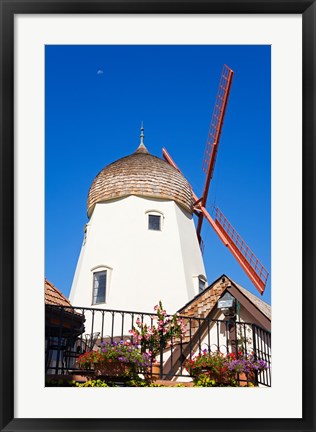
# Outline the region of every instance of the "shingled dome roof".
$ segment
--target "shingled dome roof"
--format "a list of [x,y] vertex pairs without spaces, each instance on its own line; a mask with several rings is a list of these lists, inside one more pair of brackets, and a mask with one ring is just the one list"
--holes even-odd
[[115,199],[133,195],[151,198],[156,198],[172,200],[191,213],[192,213],[192,193],[190,185],[181,173],[164,160],[150,154],[142,142],[137,150],[132,154],[116,161],[105,167],[96,177],[93,182],[89,191],[87,205],[88,213],[88,217],[90,217],[97,203],[106,202]]

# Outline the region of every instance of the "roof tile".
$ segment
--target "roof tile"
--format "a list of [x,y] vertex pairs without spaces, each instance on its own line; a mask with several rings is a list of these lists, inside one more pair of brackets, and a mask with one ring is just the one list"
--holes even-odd
[[71,304],[67,298],[50,282],[46,279],[45,280],[45,304],[51,305],[64,306],[71,306]]

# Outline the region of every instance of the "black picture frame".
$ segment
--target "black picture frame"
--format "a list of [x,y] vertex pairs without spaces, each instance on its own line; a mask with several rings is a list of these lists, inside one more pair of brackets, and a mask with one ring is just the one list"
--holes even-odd
[[[315,186],[316,178],[315,141],[316,133],[315,129],[316,47],[316,8],[315,1],[294,0],[207,0],[203,1],[185,0],[162,1],[154,0],[139,1],[131,0],[60,1],[0,0],[1,56],[1,106],[1,136],[0,157],[1,169],[0,194],[1,202],[0,227],[0,278],[1,282],[0,297],[1,312],[0,317],[0,374],[0,423],[1,431],[47,431],[138,430],[163,431],[188,430],[208,430],[217,431],[232,430],[271,431],[315,431],[315,425],[315,314],[315,240],[316,236],[315,223]],[[137,13],[220,14],[301,14],[303,23],[303,200],[303,375],[303,415],[301,419],[269,419],[265,418],[247,419],[202,419],[163,418],[163,410],[157,409],[157,418],[153,419],[23,419],[14,417],[14,15],[19,14],[57,14]],[[293,317],[296,313],[291,311],[285,314],[286,325],[295,325]],[[289,356],[294,346],[286,352]]]

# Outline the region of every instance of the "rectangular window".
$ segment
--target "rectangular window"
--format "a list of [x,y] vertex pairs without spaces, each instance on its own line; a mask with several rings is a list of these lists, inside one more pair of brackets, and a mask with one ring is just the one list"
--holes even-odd
[[105,303],[106,285],[106,271],[101,271],[93,273],[93,299],[92,304],[94,304]]
[[148,223],[149,221],[148,228],[150,230],[160,230],[161,228],[161,216],[157,215],[149,215]]
[[205,286],[205,281],[203,279],[199,278],[199,292],[202,292],[204,290]]

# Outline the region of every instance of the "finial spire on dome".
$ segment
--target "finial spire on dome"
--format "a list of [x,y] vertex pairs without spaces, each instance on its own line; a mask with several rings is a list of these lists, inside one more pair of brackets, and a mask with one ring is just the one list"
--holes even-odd
[[149,153],[147,149],[144,144],[144,130],[143,121],[141,122],[140,135],[140,142],[139,146],[136,151],[135,153],[144,153],[148,154]]
[[142,120],[141,125],[140,132],[141,130],[140,139],[140,146],[141,144],[144,145],[144,129],[143,122]]

